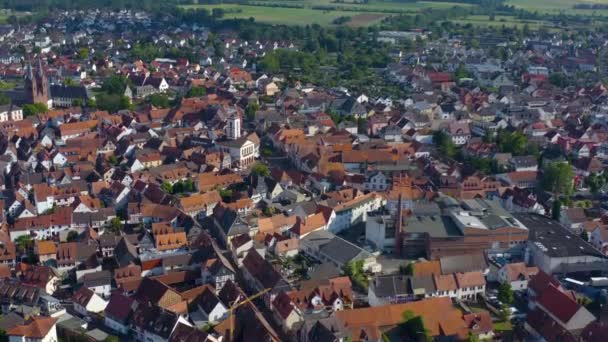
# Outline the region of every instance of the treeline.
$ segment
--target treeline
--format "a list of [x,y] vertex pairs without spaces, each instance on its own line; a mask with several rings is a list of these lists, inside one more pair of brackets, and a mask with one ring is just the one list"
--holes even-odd
[[316,5],[310,7],[315,10],[330,11],[338,11],[361,12],[386,13],[410,13],[414,14],[417,11],[408,10],[404,10],[384,8],[377,8],[365,6],[365,7],[360,6],[360,7],[335,6],[330,5]]
[[[462,4],[479,5],[479,6],[488,8],[491,7],[496,7],[500,6],[505,3],[505,0],[424,0],[431,2],[454,3],[455,5]],[[410,3],[414,3],[420,0],[395,0],[395,2]]]
[[166,0],[162,1],[154,0],[68,0],[0,0],[0,4],[2,8],[20,11],[29,11],[31,12],[38,11],[66,10],[96,8],[117,9],[140,9],[152,12],[161,13],[168,10],[172,10],[177,5],[181,3],[181,0]]
[[269,2],[254,2],[247,1],[243,2],[244,5],[255,6],[267,7],[282,8],[290,8],[301,9],[305,7],[303,4],[294,3],[290,3],[286,2],[287,3]]
[[608,4],[576,4],[572,7],[575,9],[591,10],[595,10],[608,9]]

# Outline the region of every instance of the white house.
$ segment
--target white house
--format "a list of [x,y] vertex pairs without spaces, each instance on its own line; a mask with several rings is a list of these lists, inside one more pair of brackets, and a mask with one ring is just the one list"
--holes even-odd
[[255,133],[254,133],[246,137],[241,137],[235,140],[229,140],[218,142],[217,146],[220,151],[230,154],[232,160],[235,167],[240,168],[245,168],[251,165],[255,162],[255,158],[259,157],[259,139]]
[[381,196],[373,192],[355,198],[335,206],[330,206],[335,213],[335,218],[329,220],[328,225],[329,231],[336,233],[348,228],[358,222],[365,222],[367,219],[367,213],[378,209],[384,205],[385,199]]
[[386,191],[389,185],[389,181],[387,176],[383,172],[377,171],[369,175],[365,184],[365,189],[371,191]]
[[509,283],[513,291],[527,290],[529,280],[539,272],[539,269],[536,267],[528,267],[525,263],[521,262],[519,263],[515,263],[507,264],[500,268],[498,272],[498,281],[501,283]]
[[111,296],[111,297],[104,311],[105,315],[104,320],[104,325],[112,330],[124,335],[128,334],[130,329],[128,323],[133,309],[136,303],[135,300],[122,294],[116,293]]
[[16,106],[10,105],[2,105],[4,106],[0,106],[0,122],[15,121],[19,121],[23,120],[23,113],[22,109]]
[[195,302],[199,312],[191,314],[193,321],[198,322],[216,324],[222,321],[227,317],[228,309],[213,292],[210,288],[206,288],[204,292],[198,296]]
[[589,237],[589,240],[593,246],[600,250],[603,254],[608,255],[608,228],[605,226],[599,226],[593,230]]
[[112,274],[108,271],[100,271],[98,272],[90,273],[83,275],[82,279],[85,287],[91,290],[95,293],[103,298],[109,298],[111,291]]
[[108,303],[108,302],[91,290],[85,287],[81,287],[80,289],[75,292],[72,298],[74,305],[74,310],[82,315],[86,316],[89,312],[96,313],[100,313],[104,311]]

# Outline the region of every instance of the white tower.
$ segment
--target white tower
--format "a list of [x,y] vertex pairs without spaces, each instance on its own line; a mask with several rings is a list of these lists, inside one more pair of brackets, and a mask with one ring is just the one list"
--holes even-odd
[[231,140],[235,140],[240,138],[241,136],[241,121],[239,116],[235,114],[232,114],[227,121],[226,132],[227,138]]

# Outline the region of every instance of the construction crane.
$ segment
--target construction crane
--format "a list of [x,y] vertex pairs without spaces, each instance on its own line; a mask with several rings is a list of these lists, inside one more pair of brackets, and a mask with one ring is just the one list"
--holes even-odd
[[251,296],[247,297],[242,301],[238,303],[238,299],[230,303],[229,313],[230,327],[229,326],[230,333],[229,331],[230,338],[229,342],[234,342],[234,311],[239,307],[245,304],[251,303],[255,299],[265,294],[271,290],[271,288],[266,288],[255,294]]

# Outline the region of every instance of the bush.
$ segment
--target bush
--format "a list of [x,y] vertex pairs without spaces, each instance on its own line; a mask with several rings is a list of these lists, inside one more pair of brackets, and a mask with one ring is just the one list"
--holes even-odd
[[507,281],[507,283],[503,283],[500,285],[497,298],[501,302],[509,305],[513,303],[514,299],[514,295],[510,285]]
[[268,166],[262,163],[256,163],[252,168],[251,173],[255,175],[266,177],[270,176],[270,172]]
[[170,103],[169,99],[167,95],[161,94],[152,94],[154,95],[150,95],[147,99],[152,106],[159,108],[168,108],[170,107]]
[[206,95],[206,89],[203,87],[191,87],[193,88],[189,89],[185,96],[187,98],[197,97],[201,97]]
[[48,108],[46,104],[40,103],[37,103],[33,104],[27,104],[23,106],[23,113],[25,117],[32,116],[39,114],[44,113],[48,111]]

